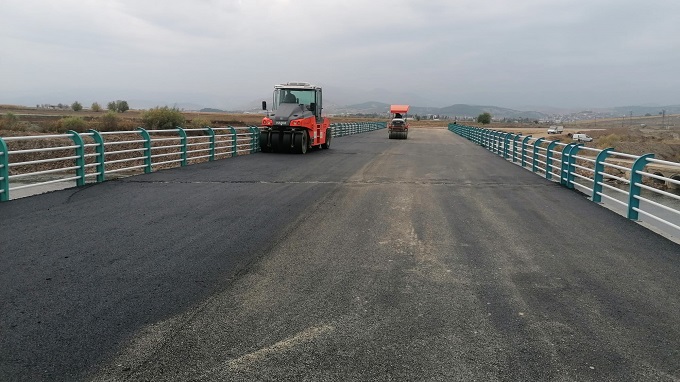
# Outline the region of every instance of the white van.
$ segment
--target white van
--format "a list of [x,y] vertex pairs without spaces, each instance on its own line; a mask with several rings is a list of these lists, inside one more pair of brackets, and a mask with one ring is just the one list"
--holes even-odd
[[562,134],[563,130],[564,130],[563,126],[558,126],[552,125],[554,126],[550,126],[547,132],[549,134]]
[[589,142],[593,141],[593,138],[585,134],[573,134],[572,138],[574,141],[583,142]]

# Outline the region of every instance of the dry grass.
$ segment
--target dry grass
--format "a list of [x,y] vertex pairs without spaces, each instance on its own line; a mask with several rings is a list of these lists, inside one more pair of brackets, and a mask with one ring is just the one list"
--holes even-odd
[[[570,134],[581,132],[586,133],[596,139],[592,142],[585,145],[598,148],[614,147],[616,151],[634,154],[654,153],[661,159],[680,162],[680,115],[671,115],[664,118],[660,116],[640,117],[591,121],[584,121],[564,124],[564,133],[560,135],[547,135],[547,125],[527,124],[511,124],[493,123],[485,126],[467,121],[463,124],[489,128],[494,130],[511,132],[565,142],[571,142]],[[105,131],[102,117],[106,112],[95,112],[88,110],[77,112],[70,110],[49,110],[9,105],[0,105],[0,113],[4,114],[12,112],[20,122],[13,127],[11,132],[4,128],[0,117],[0,136],[30,135],[57,131],[60,119],[69,116],[78,116],[84,119],[88,129]],[[188,127],[209,122],[212,127],[225,127],[260,126],[263,114],[240,114],[209,112],[183,112]],[[145,110],[131,110],[118,114],[117,131],[128,131],[142,125],[142,115]],[[387,122],[387,119],[375,118],[343,117],[332,116],[330,122],[337,123],[368,122]],[[434,121],[410,121],[411,128],[442,128],[447,126],[450,120]]]
[[647,123],[638,124],[635,117],[632,122],[621,125],[621,120],[610,120],[588,121],[564,124],[564,132],[560,135],[552,135],[547,133],[548,125],[524,124],[508,124],[494,123],[484,126],[474,123],[470,123],[466,125],[483,127],[499,131],[511,132],[516,134],[529,135],[535,138],[544,138],[548,140],[559,140],[565,143],[572,142],[570,134],[579,133],[586,133],[595,139],[591,142],[586,143],[585,146],[601,149],[613,147],[615,151],[637,155],[649,153],[656,153],[656,158],[680,163],[680,115],[666,116],[665,127],[660,116],[642,117]]

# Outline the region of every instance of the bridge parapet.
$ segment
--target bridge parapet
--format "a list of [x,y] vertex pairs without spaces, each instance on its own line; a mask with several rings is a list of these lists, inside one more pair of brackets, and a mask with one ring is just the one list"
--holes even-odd
[[[11,191],[59,184],[62,188],[102,182],[109,178],[148,173],[162,169],[233,157],[258,152],[260,130],[257,126],[241,127],[214,127],[206,126],[202,128],[177,128],[158,130],[148,130],[141,127],[131,131],[100,132],[93,130],[83,133],[72,131],[64,134],[0,137],[0,202],[9,201]],[[358,123],[331,123],[331,130],[334,137],[357,134],[386,128],[385,122],[362,122]]]
[[524,168],[553,181],[558,181],[567,188],[575,189],[588,195],[594,202],[612,205],[625,208],[623,214],[634,220],[652,221],[656,225],[660,225],[675,238],[680,238],[680,191],[680,163],[655,159],[654,154],[638,155],[617,152],[612,148],[602,150],[583,146],[578,143],[562,143],[558,141],[545,141],[544,139],[453,123],[448,126],[449,130],[476,143]]

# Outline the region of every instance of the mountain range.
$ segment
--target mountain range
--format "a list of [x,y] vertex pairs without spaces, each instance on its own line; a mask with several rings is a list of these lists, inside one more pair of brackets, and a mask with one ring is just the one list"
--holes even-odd
[[[541,120],[571,115],[583,117],[606,118],[619,118],[625,116],[659,115],[665,110],[666,114],[680,114],[680,105],[643,105],[587,109],[565,108],[542,106],[522,106],[516,109],[496,106],[455,103],[449,105],[445,99],[432,99],[417,93],[380,89],[361,89],[347,88],[324,84],[324,111],[328,114],[388,114],[390,104],[411,104],[409,115],[432,115],[454,117],[476,117],[480,114],[487,112],[496,118]],[[136,91],[133,98],[121,95],[128,92],[107,89],[83,89],[79,90],[64,90],[39,94],[30,92],[26,94],[3,94],[0,103],[31,106],[44,103],[55,104],[60,103],[71,104],[75,99],[86,107],[96,101],[103,105],[110,100],[125,99],[133,109],[148,109],[157,106],[167,106],[189,111],[205,109],[220,110],[232,112],[260,112],[262,100],[271,101],[271,92],[259,90],[250,93],[228,92],[220,95],[196,92]],[[244,98],[252,100],[244,103]]]
[[[523,111],[494,106],[471,105],[465,104],[456,104],[444,107],[433,107],[411,106],[409,110],[409,115],[433,115],[453,117],[476,117],[481,114],[486,112],[497,118],[538,119],[543,119],[550,116],[544,113],[533,111]],[[378,102],[364,102],[366,103],[356,104],[334,108],[326,112],[337,114],[388,114],[390,109],[390,104]]]

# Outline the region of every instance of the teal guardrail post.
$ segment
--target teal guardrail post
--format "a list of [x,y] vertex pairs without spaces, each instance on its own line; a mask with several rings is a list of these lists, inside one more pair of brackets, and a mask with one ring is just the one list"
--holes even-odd
[[257,127],[251,126],[250,125],[249,129],[251,133],[251,153],[254,153],[258,151],[259,147],[258,147],[260,131]]
[[144,172],[147,173],[152,173],[152,159],[151,142],[151,138],[149,132],[145,129],[141,127],[136,128],[140,133],[143,139],[145,140],[144,145],[145,160],[144,161],[145,165]]
[[8,147],[5,141],[0,136],[0,202],[8,201],[10,200],[9,195],[9,152]]
[[568,163],[569,153],[574,145],[576,144],[572,143],[569,143],[562,149],[561,156],[560,182],[560,184],[566,186],[566,180],[565,175],[566,177]]
[[518,134],[513,138],[513,148],[512,161],[516,163],[517,161],[517,146],[519,139],[521,136],[522,135]]
[[539,155],[538,151],[542,142],[544,141],[544,138],[540,138],[535,141],[533,145],[532,156],[532,172],[536,173],[538,168],[537,164]]
[[628,209],[628,218],[634,220],[638,220],[639,216],[637,209],[639,209],[640,201],[638,198],[641,192],[641,187],[636,184],[643,182],[642,181],[642,175],[637,172],[643,171],[648,163],[650,158],[654,158],[654,154],[649,153],[641,156],[635,161],[631,169],[629,194]]
[[497,131],[495,135],[496,144],[496,148],[495,153],[500,156],[501,154],[502,156],[502,137],[504,133],[500,131]]
[[533,136],[529,135],[522,140],[521,153],[521,166],[524,167],[525,167],[526,161],[526,145],[527,143],[531,138]]
[[102,135],[98,131],[94,130],[89,130],[90,133],[93,134],[93,138],[97,145],[95,149],[97,156],[97,164],[96,168],[97,174],[96,179],[97,183],[105,182],[105,150],[104,139]]
[[614,149],[615,148],[611,147],[603,150],[597,156],[595,161],[593,182],[592,201],[597,203],[601,203],[601,197],[600,193],[603,191],[602,183],[604,180],[604,163],[608,156],[609,157]]
[[574,166],[576,163],[576,155],[584,144],[576,144],[569,152],[569,163],[567,166],[567,188],[574,188],[574,173],[576,172],[576,168]]
[[238,155],[238,140],[237,133],[235,128],[231,126],[228,126],[231,132],[232,136],[232,150],[231,157],[234,157]]
[[179,127],[176,128],[180,137],[181,153],[180,157],[181,159],[181,166],[186,166],[187,164],[187,136],[186,132],[183,128]]
[[566,173],[566,181],[563,177],[564,184],[567,188],[572,189],[574,188],[574,173],[575,171],[574,166],[576,159],[575,157],[583,144],[571,144],[567,152],[567,159],[565,163],[563,154],[563,167]]
[[552,166],[553,158],[552,160],[553,151],[554,147],[559,143],[559,140],[554,140],[547,146],[546,161],[546,173],[545,175],[546,179],[552,179]]
[[85,152],[84,146],[84,142],[82,138],[79,133],[73,130],[70,130],[66,132],[68,133],[76,146],[75,153],[77,157],[75,161],[76,167],[76,177],[77,175],[76,184],[78,186],[85,186],[85,160],[84,156]]
[[214,130],[209,126],[205,126],[204,128],[206,133],[209,137],[209,161],[214,161],[215,157],[215,140],[216,142],[215,134]]
[[511,134],[512,133],[505,133],[504,138],[503,155],[504,159],[508,159],[509,157],[509,153],[508,155],[509,149],[509,142],[510,142],[509,138]]

